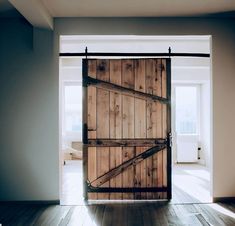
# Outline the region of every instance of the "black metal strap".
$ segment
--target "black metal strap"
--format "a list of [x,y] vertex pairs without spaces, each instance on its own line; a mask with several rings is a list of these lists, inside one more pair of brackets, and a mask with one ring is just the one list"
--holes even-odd
[[167,146],[165,143],[164,145],[160,145],[152,147],[148,149],[142,153],[130,159],[116,167],[112,169],[108,172],[100,176],[96,179],[91,182],[88,182],[88,186],[99,187],[108,181],[112,178],[118,175],[130,167],[130,166],[139,164],[141,162],[145,159],[166,148]]
[[60,53],[59,55],[62,57],[87,57],[103,57],[101,56],[110,57],[151,57],[162,57],[160,58],[167,57],[202,57],[209,58],[210,56],[210,54],[204,53],[174,53],[170,52],[166,53],[167,52],[159,53],[116,53],[118,52],[114,53],[108,52],[110,53],[100,52],[90,52],[84,53]]
[[158,138],[157,139],[151,138],[135,138],[133,139],[88,139],[88,147],[137,147],[154,147],[152,146],[167,144],[168,139]]
[[126,187],[122,188],[118,187],[94,187],[90,185],[87,185],[87,190],[88,192],[105,193],[126,193],[143,192],[167,192],[167,187],[136,187],[130,188]]
[[138,97],[138,98],[150,100],[159,101],[166,104],[169,102],[167,98],[160,97],[152,94],[146,93],[132,89],[121,86],[105,81],[98,79],[93,78],[89,76],[84,79],[83,78],[83,83],[87,85],[93,85],[97,87],[98,88],[105,89],[112,92],[118,92],[122,94],[129,95],[134,97]]

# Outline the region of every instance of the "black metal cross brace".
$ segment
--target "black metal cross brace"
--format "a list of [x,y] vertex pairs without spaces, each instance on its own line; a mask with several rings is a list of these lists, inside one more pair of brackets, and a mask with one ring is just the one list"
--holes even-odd
[[88,181],[88,188],[98,188],[102,185],[108,181],[112,178],[118,175],[124,171],[131,166],[139,164],[139,163],[145,159],[166,148],[168,146],[165,144],[161,145],[159,145],[152,147],[148,149],[142,153],[130,159],[125,162],[114,168],[108,172],[100,176],[96,179],[91,182]]

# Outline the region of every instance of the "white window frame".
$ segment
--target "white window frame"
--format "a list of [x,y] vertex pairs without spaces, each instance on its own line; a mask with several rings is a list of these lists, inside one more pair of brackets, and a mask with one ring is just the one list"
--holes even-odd
[[[196,133],[194,134],[189,134],[192,135],[198,135],[198,137],[200,137],[201,131],[201,96],[201,86],[200,84],[188,83],[176,83],[178,84],[173,84],[172,97],[172,110],[173,110],[172,114],[173,120],[173,124],[172,126],[175,133],[176,133],[176,88],[179,87],[196,87],[197,97],[197,116]],[[179,135],[183,135],[185,134],[181,134]]]
[[[65,115],[66,114],[65,111],[65,90],[66,86],[82,86],[82,82],[80,81],[63,81],[62,86],[62,134],[65,134],[72,137],[77,137],[75,136],[80,135],[80,133],[79,132],[71,131],[67,132],[65,128],[66,128]],[[82,137],[81,138],[81,140],[77,140],[78,142],[82,141]],[[81,136],[82,136],[82,131],[81,132]]]

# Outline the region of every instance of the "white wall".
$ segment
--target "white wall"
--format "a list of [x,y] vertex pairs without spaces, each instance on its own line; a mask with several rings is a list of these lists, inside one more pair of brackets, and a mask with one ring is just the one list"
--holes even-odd
[[[61,95],[60,104],[60,114],[62,119],[61,122],[64,125],[61,125],[62,131],[59,132],[62,136],[62,151],[66,151],[67,147],[72,147],[72,142],[76,141],[81,143],[81,136],[82,136],[81,132],[75,132],[69,131],[69,132],[65,130],[65,92],[64,94],[66,84],[82,85],[82,60],[78,58],[61,58],[60,61],[60,97]],[[80,103],[82,106],[82,99]]]
[[[199,128],[199,147],[201,147],[199,154],[200,160],[197,162],[209,168],[211,159],[210,158],[210,154],[211,150],[210,148],[211,118],[211,98],[210,91],[211,93],[210,84],[210,77],[211,73],[210,68],[210,62],[208,58],[203,58],[195,65],[191,64],[188,62],[186,66],[182,67],[174,67],[174,63],[179,65],[179,62],[175,62],[174,58],[172,61],[172,86],[181,84],[185,85],[189,85],[193,84],[198,85],[200,94],[199,97],[200,98],[199,103],[200,112],[199,119],[200,123]],[[174,132],[175,115],[174,114],[175,108],[174,91],[172,94],[172,121],[173,143],[173,162],[176,162],[176,136]],[[186,57],[186,61],[188,60]]]
[[233,138],[235,134],[235,122],[234,118],[235,110],[235,105],[231,104],[235,96],[235,88],[234,90],[235,78],[234,74],[235,68],[234,60],[235,58],[235,22],[233,19],[219,18],[155,18],[66,18],[57,18],[55,21],[55,45],[56,43],[55,53],[58,54],[59,50],[59,35],[212,35],[212,66],[213,76],[212,80],[213,106],[213,129],[212,134],[213,138],[213,142],[212,146],[213,150],[213,173],[212,177],[213,187],[213,197],[226,197],[235,196],[235,180],[231,180],[235,177],[235,166],[233,162],[235,158],[235,153],[233,145]]
[[[235,68],[235,20],[223,18],[218,19],[214,18],[205,19],[201,18],[113,18],[74,18],[62,19],[55,19],[54,42],[52,38],[52,32],[35,29],[33,34],[33,29],[24,21],[13,21],[1,19],[0,52],[0,94],[0,117],[1,121],[0,128],[0,178],[1,182],[0,191],[0,200],[55,200],[59,198],[59,161],[58,157],[59,149],[58,119],[59,105],[58,101],[59,85],[59,56],[59,35],[114,35],[118,34],[143,35],[212,35],[212,63],[213,76],[212,81],[213,103],[213,166],[213,197],[224,197],[235,196],[235,166],[234,162],[235,152],[233,143],[235,132],[235,105],[233,104],[235,96],[235,78],[234,74]],[[54,54],[50,53],[54,48]]]
[[211,97],[210,89],[211,89],[209,80],[205,82],[201,84],[201,101],[200,99],[201,115],[201,140],[202,148],[200,152],[201,161],[206,167],[210,168],[211,164],[211,155],[210,148],[211,150],[210,137],[211,120],[210,115],[211,115],[210,108],[210,95]]
[[58,75],[54,73],[53,46],[53,33],[49,31],[38,29],[34,29],[24,19],[18,18],[12,19],[0,19],[1,34],[0,37],[0,200],[19,200],[23,201],[32,200],[50,200],[54,201],[59,199],[58,144]]

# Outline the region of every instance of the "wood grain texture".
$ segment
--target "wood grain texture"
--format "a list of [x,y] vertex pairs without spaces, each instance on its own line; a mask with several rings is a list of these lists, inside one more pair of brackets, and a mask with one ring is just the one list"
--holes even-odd
[[[122,138],[122,97],[119,93],[111,92],[110,93],[110,138],[113,138],[118,139]],[[121,85],[121,60],[111,60],[110,63],[110,82],[119,85]],[[110,169],[114,168],[122,163],[122,148],[120,147],[110,147]],[[110,182],[110,187],[122,187],[122,175],[117,175],[117,176],[111,179]],[[122,193],[110,193],[110,199],[122,199]]]
[[[109,138],[109,121],[110,109],[109,105],[110,101],[110,96],[109,91],[104,90],[100,89],[97,89],[97,117],[97,138]],[[97,147],[97,177],[98,177],[109,171],[110,167],[110,151],[109,147],[102,147],[104,148]],[[110,79],[109,64],[109,60],[100,59],[102,60],[97,60],[97,75],[96,73],[97,78],[105,81],[109,81]],[[109,199],[109,193],[98,193],[97,198],[100,199]],[[107,182],[101,186],[108,187],[109,187],[109,182]]]
[[[125,138],[134,138],[135,134],[134,128],[135,124],[135,114],[134,110],[135,102],[135,98],[133,97],[122,95],[122,137]],[[134,89],[134,75],[133,60],[122,60],[122,86]],[[122,174],[122,186],[125,187],[133,187],[134,185],[134,168],[133,166],[125,170]],[[122,154],[123,162],[124,162],[134,157],[134,148],[130,147],[124,147],[122,148],[123,156]],[[134,198],[132,193],[123,193],[123,199],[132,199]]]
[[[90,182],[96,179],[97,177],[97,154],[96,147],[89,147],[88,150],[88,179]],[[97,193],[88,193],[88,199],[94,200],[97,199]]]
[[[22,204],[0,204],[0,221],[2,225],[33,225],[37,226],[46,225],[66,225],[70,226],[75,225],[84,226],[97,225],[101,225],[105,226],[110,225],[124,226],[137,225],[144,225],[148,226],[153,225],[177,225],[181,226],[186,225],[204,226],[215,225],[226,226],[231,225],[235,225],[235,220],[232,216],[235,212],[234,203],[202,204],[178,204],[176,205],[164,202],[162,203],[156,202],[152,203],[148,202],[148,203],[142,202],[144,203],[128,203],[114,204],[114,203],[73,206],[46,205]],[[218,208],[222,208],[224,213],[217,211]],[[231,214],[224,214],[227,212]]]
[[[96,137],[96,110],[96,88],[91,86],[90,85],[87,89],[88,95],[88,116],[87,114],[88,120],[88,138],[91,138],[95,139]],[[97,169],[96,171],[97,165],[97,158],[96,147],[90,147],[87,149],[88,153],[88,164],[87,168],[88,172],[88,181],[92,181],[97,178]],[[94,78],[96,78],[96,60],[89,60],[88,63],[88,75]],[[97,199],[97,194],[95,193],[88,193],[88,199]]]
[[[156,92],[156,75],[155,70],[156,70],[155,66],[156,60],[154,59],[148,59],[150,60],[146,60],[145,64],[146,74],[146,92],[150,94],[155,94]],[[151,101],[147,101],[147,138],[151,138],[156,137],[155,130],[158,126],[156,123],[156,113],[154,113],[155,108],[154,110],[155,103]],[[146,171],[147,169],[146,176],[146,182],[147,187],[151,187],[153,186],[154,174],[154,169],[153,160],[154,156],[152,156],[146,160]],[[151,193],[147,193],[147,199],[151,199],[153,198],[153,194]]]
[[[140,165],[140,187],[147,187],[147,176],[146,178],[147,172],[147,160],[145,160],[141,162]],[[145,147],[138,147],[137,152],[138,150],[137,154],[143,153],[145,151]],[[141,198],[139,199],[147,199],[147,193],[145,192],[141,192]]]
[[[132,166],[130,167],[122,173],[122,186],[125,187],[130,187],[130,188],[134,186],[134,167]],[[124,162],[134,157],[134,147],[123,147],[123,157],[122,155],[123,162]],[[132,199],[134,198],[134,194],[132,193],[123,193],[123,199]]]
[[109,71],[110,65],[109,63],[110,61],[106,59],[98,59],[97,62],[97,76],[96,74],[97,79],[99,79],[105,81],[110,81]]
[[122,86],[127,88],[134,89],[134,84],[135,86],[134,79],[135,79],[134,76],[134,65],[133,60],[127,59],[126,60],[122,60]]
[[[166,102],[161,102],[155,99],[147,98],[141,98],[136,94],[139,92],[149,95],[159,96],[161,98],[166,98],[168,93],[167,86],[167,76],[166,59],[99,59],[95,60],[88,60],[89,64],[89,76],[96,79],[116,85],[122,87],[136,91],[130,95],[112,88],[108,89],[102,86],[89,86],[88,91],[88,134],[89,142],[94,142],[89,146],[96,149],[91,149],[88,164],[88,173],[90,178],[98,177],[114,168],[133,157],[145,151],[150,146],[138,145],[142,141],[136,141],[136,145],[129,145],[124,148],[121,141],[119,146],[109,143],[111,145],[101,145],[101,140],[107,143],[109,138],[117,141],[123,139],[166,139],[169,126],[167,122],[169,119],[167,106]],[[166,149],[146,159],[140,163],[129,168],[117,176],[114,177],[101,186],[106,187],[111,187],[115,188],[126,187],[158,187],[167,186],[168,180],[167,163],[168,155]],[[150,192],[139,192],[135,194],[129,193],[99,193],[96,198],[101,199],[161,199],[166,198],[166,192],[160,192],[156,193]],[[92,165],[96,165],[92,169]],[[95,138],[98,143],[95,143]]]
[[[147,114],[146,109],[146,105],[147,101],[142,99],[136,98],[135,99],[135,138],[146,138],[147,134],[146,127],[147,122],[146,115]],[[139,59],[135,61],[134,60],[135,70],[135,90],[143,92],[145,92],[145,60],[143,59]],[[134,186],[137,187],[147,187],[146,178],[147,170],[147,166],[146,164],[147,160],[145,160],[135,166],[135,175]],[[134,199],[145,199],[146,197],[146,192],[136,192],[135,195]],[[138,155],[145,151],[147,149],[144,147],[136,147],[135,154]]]

